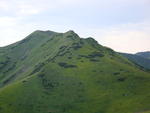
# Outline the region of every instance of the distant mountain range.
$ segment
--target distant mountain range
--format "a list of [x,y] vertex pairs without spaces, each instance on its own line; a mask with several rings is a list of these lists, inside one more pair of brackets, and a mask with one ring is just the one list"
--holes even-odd
[[150,72],[141,68],[139,65],[149,67],[147,55],[145,56],[146,58],[136,55],[123,54],[123,56],[109,48],[103,46],[99,44],[92,38],[80,38],[74,31],[70,31],[63,33],[59,33],[51,31],[43,31],[37,30],[22,40],[8,46],[0,48],[0,113],[150,113]]
[[140,52],[136,53],[136,55],[149,59],[150,59],[150,51],[146,51],[148,52]]
[[124,56],[133,62],[145,69],[150,70],[150,52],[141,52],[134,54],[122,53],[123,57]]

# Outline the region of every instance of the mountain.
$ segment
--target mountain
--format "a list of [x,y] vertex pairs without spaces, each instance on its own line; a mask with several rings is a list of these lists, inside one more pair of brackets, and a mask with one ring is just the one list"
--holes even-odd
[[150,89],[150,73],[143,70],[123,56],[109,48],[103,46],[99,44],[92,38],[80,38],[74,31],[70,31],[63,33],[58,33],[51,31],[41,31],[37,30],[29,35],[24,39],[20,41],[5,47],[0,48],[0,113],[150,113]]
[[150,51],[146,51],[148,52],[140,52],[136,53],[136,55],[149,59],[150,59]]
[[141,67],[142,68],[147,69],[145,70],[150,70],[150,59],[146,58],[136,54],[120,53],[122,54],[122,55],[130,60]]

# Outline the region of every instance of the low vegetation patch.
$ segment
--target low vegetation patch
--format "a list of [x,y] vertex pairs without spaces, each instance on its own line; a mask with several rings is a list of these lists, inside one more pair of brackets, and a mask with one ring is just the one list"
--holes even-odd
[[125,77],[121,77],[117,79],[117,81],[122,82],[123,82],[127,79]]
[[113,73],[113,75],[119,75],[120,73],[121,72],[117,72]]
[[58,65],[65,68],[77,68],[77,66],[76,65],[68,64],[64,62],[59,62]]
[[40,71],[45,64],[46,63],[39,63],[39,64],[35,66],[34,70],[32,71],[30,75],[31,75]]

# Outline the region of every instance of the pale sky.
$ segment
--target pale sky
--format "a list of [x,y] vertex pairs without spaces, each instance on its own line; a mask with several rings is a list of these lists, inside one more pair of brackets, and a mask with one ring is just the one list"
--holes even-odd
[[101,45],[107,46],[117,51],[122,52],[135,53],[141,51],[150,51],[150,0],[0,0],[0,46],[2,47],[20,40],[24,38],[31,33],[36,30],[50,30],[58,32],[65,32],[69,30],[73,30],[77,33],[82,37],[92,37],[96,39]]

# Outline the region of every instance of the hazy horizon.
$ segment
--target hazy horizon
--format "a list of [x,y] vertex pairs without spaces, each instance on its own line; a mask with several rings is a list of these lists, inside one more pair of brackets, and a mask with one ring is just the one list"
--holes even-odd
[[150,10],[150,1],[148,0],[108,0],[104,1],[100,0],[58,0],[54,1],[50,0],[38,0],[38,2],[35,0],[23,0],[19,1],[15,0],[1,0],[0,3],[0,47],[8,45],[21,40],[31,33],[36,30],[50,30],[58,32],[65,32],[69,30],[73,30],[82,37],[92,37],[100,43],[101,45],[109,47],[119,52],[133,53],[145,51],[150,51],[150,18],[149,12]]

